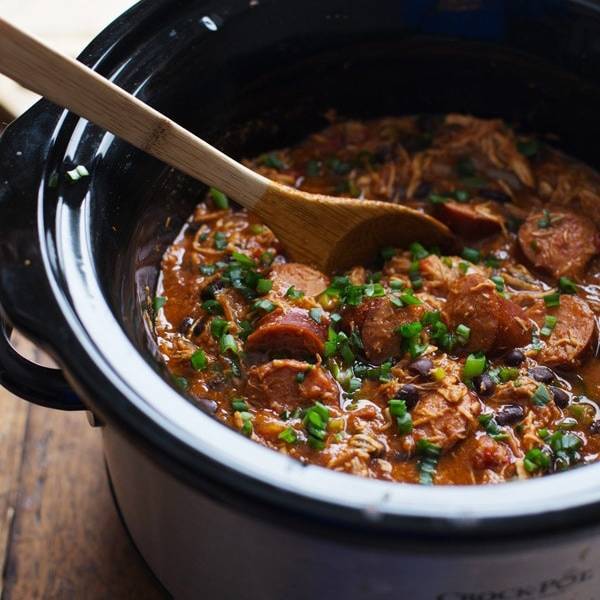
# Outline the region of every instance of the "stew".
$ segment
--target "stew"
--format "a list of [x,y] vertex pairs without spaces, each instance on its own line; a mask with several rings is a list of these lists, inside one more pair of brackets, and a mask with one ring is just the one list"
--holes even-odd
[[308,265],[288,262],[274,234],[245,211],[234,208],[224,194],[212,188],[164,255],[153,311],[160,353],[177,386],[221,420],[251,439],[302,461],[371,478],[427,484],[480,484],[541,476],[596,461],[600,447],[600,366],[596,357],[600,303],[600,174],[533,137],[521,135],[501,121],[451,114],[334,123],[295,146],[263,155],[246,163],[269,178],[310,192],[401,202],[439,217],[458,235],[463,247],[451,256],[417,242],[409,248],[384,248],[372,265],[358,265],[346,273],[321,273]]

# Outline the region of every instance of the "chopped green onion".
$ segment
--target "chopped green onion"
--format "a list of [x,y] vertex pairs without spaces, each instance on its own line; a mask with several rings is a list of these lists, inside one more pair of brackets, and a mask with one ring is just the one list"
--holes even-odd
[[173,381],[177,387],[184,391],[188,389],[189,385],[188,381],[185,377],[181,376],[173,376]]
[[417,261],[425,258],[429,256],[429,252],[423,247],[423,245],[417,242],[413,242],[409,247],[413,260],[413,261]]
[[552,223],[550,212],[546,209],[545,208],[542,212],[543,217],[539,220],[538,220],[537,224],[539,228],[546,229],[550,227]]
[[226,333],[229,327],[229,322],[221,318],[217,317],[212,320],[211,325],[211,333],[214,338],[219,339]]
[[296,290],[294,286],[290,286],[287,290],[285,294],[285,297],[295,300],[304,297],[304,292],[300,290]]
[[208,361],[205,353],[203,349],[197,349],[192,355],[190,360],[192,368],[197,371],[205,370],[208,365]]
[[77,165],[73,170],[67,171],[66,175],[68,179],[72,182],[76,182],[82,178],[89,176],[89,172],[84,165]]
[[260,278],[257,283],[256,290],[260,295],[268,293],[271,290],[273,285],[273,281],[269,279],[266,279]]
[[218,230],[214,235],[214,245],[215,249],[219,250],[223,250],[226,248],[228,243],[226,234]]
[[558,292],[556,292],[543,296],[543,299],[545,304],[547,308],[558,307],[560,304],[560,296]]
[[486,358],[484,354],[479,353],[477,354],[469,354],[465,362],[463,369],[463,379],[470,380],[484,372],[486,365]]
[[318,450],[322,450],[325,446],[324,442],[326,435],[326,427],[330,417],[328,408],[317,401],[313,406],[307,409],[304,414],[303,422],[308,434],[308,442],[311,447]]
[[486,413],[479,416],[479,422],[484,428],[487,434],[493,439],[497,441],[501,441],[505,440],[509,438],[509,436],[504,429],[500,427],[492,413]]
[[226,354],[229,350],[234,354],[238,354],[238,349],[237,344],[233,335],[229,334],[224,334],[220,339],[219,345],[221,354]]
[[274,303],[269,300],[265,299],[261,299],[255,301],[253,305],[253,309],[261,311],[268,313],[272,312],[276,307]]
[[547,337],[550,336],[557,323],[557,317],[550,315],[545,316],[544,326],[540,329],[540,334]]
[[390,288],[395,291],[400,290],[404,287],[404,284],[402,280],[398,279],[390,279],[389,284]]
[[247,412],[242,412],[240,413],[243,422],[242,426],[241,431],[246,437],[251,437],[253,430],[252,419],[252,415]]
[[577,294],[577,285],[572,280],[567,277],[562,276],[559,280],[559,288],[562,293],[569,294]]
[[548,404],[550,400],[550,394],[548,389],[545,384],[540,384],[536,389],[531,399],[533,404],[537,406],[544,406]]
[[538,471],[545,471],[549,469],[551,462],[551,458],[547,452],[537,448],[531,448],[525,455],[523,463],[524,468],[530,473],[534,473]]
[[236,412],[247,412],[249,409],[248,405],[244,399],[242,398],[232,398],[231,403],[232,409]]
[[475,264],[479,262],[481,258],[481,254],[479,250],[469,247],[465,247],[462,252],[461,257],[470,262]]
[[458,342],[462,345],[466,345],[470,337],[471,329],[467,326],[463,324],[459,324],[455,331]]
[[202,308],[210,314],[222,314],[223,309],[220,303],[216,300],[207,300],[202,303]]
[[460,262],[458,265],[459,270],[464,274],[466,274],[468,271],[470,266],[469,263],[464,262]]
[[441,315],[440,311],[426,311],[421,318],[421,323],[426,326],[429,325],[433,325],[441,320]]
[[407,323],[402,325],[396,330],[405,338],[411,338],[416,336],[420,334],[422,330],[422,324],[418,321]]
[[301,383],[304,382],[306,375],[304,372],[301,372],[297,373],[295,378],[297,383]]
[[278,439],[283,441],[288,444],[292,444],[296,443],[297,439],[297,435],[295,431],[292,427],[288,427],[279,433]]
[[247,268],[253,268],[256,266],[255,262],[251,258],[244,254],[236,251],[232,252],[232,258],[241,265]]
[[412,431],[413,427],[412,418],[407,409],[406,402],[400,399],[391,399],[388,404],[389,406],[390,414],[395,417],[399,433],[402,435],[406,435]]
[[503,277],[499,276],[492,276],[490,279],[495,283],[497,291],[500,292],[504,292],[505,288],[505,283]]
[[229,208],[229,199],[224,193],[213,187],[211,187],[209,192],[211,196],[216,207],[222,210],[225,210]]
[[557,423],[559,429],[563,430],[567,430],[572,429],[578,426],[578,420],[572,417],[566,417],[562,419]]
[[402,302],[407,305],[421,305],[422,301],[417,297],[412,294],[407,292],[408,293],[401,294],[399,297]]
[[519,369],[516,367],[501,367],[498,371],[498,377],[501,382],[505,383],[509,381],[512,381],[517,379],[519,375]]
[[419,474],[419,483],[423,485],[429,485],[433,483],[439,459],[442,451],[441,447],[434,444],[426,439],[421,439],[417,441],[416,448],[417,455],[420,457],[418,464]]
[[163,296],[156,296],[153,301],[153,309],[155,314],[157,313],[163,308],[167,301],[167,298]]
[[324,313],[323,309],[318,307],[315,307],[310,309],[309,314],[312,319],[317,323],[320,324],[322,320]]
[[331,321],[334,325],[339,323],[341,322],[343,318],[341,314],[337,313],[330,313],[330,319]]
[[212,264],[208,265],[201,265],[200,267],[200,273],[206,276],[210,276],[213,275],[216,271],[216,265]]
[[404,307],[404,303],[397,296],[393,295],[392,294],[389,298],[390,303],[396,308],[400,308]]

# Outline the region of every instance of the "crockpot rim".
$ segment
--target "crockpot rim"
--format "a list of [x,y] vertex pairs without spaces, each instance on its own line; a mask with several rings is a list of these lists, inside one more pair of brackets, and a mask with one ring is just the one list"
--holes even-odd
[[[308,515],[311,511],[306,502],[327,504],[338,512],[346,511],[349,515],[338,515],[339,521],[365,524],[370,528],[391,531],[406,528],[406,519],[434,521],[436,525],[426,528],[435,531],[453,530],[458,535],[472,532],[476,524],[477,535],[485,535],[505,528],[510,520],[519,519],[519,533],[541,529],[548,521],[548,512],[555,512],[565,518],[565,513],[586,508],[586,522],[600,515],[600,489],[594,493],[592,480],[585,486],[581,479],[591,480],[593,468],[600,470],[600,464],[587,466],[583,473],[578,469],[533,481],[505,483],[501,486],[455,486],[426,488],[416,485],[366,480],[314,466],[302,467],[294,461],[244,438],[190,404],[186,399],[164,382],[149,365],[144,364],[145,374],[155,379],[162,395],[175,405],[193,408],[199,421],[208,428],[217,427],[228,451],[216,456],[207,450],[205,442],[197,433],[187,431],[188,439],[184,441],[180,432],[188,430],[187,424],[173,422],[156,412],[156,406],[148,407],[144,398],[131,390],[131,381],[116,369],[114,363],[89,335],[82,307],[68,297],[59,278],[74,285],[77,273],[61,268],[60,274],[47,253],[46,240],[42,226],[39,232],[41,249],[45,252],[44,270],[53,288],[54,298],[69,328],[69,336],[77,339],[76,348],[84,350],[97,366],[103,365],[103,379],[114,395],[103,393],[103,405],[92,403],[110,421],[116,420],[130,428],[153,447],[157,446],[176,460],[180,459],[169,445],[175,441],[193,454],[217,463],[229,480],[227,484],[249,495],[283,507],[302,506]],[[110,56],[111,48],[126,35],[131,24],[147,18],[168,4],[168,0],[156,2],[140,2],[103,31],[82,53],[80,59],[96,66]],[[530,501],[535,488],[540,498],[560,487],[586,491],[588,496],[573,502],[574,493],[561,504],[544,503],[543,509],[525,513],[519,509],[500,515],[499,510],[489,511],[490,503],[498,507],[503,501],[516,508]],[[97,375],[92,378],[78,356],[54,347],[54,352],[72,375],[74,384],[88,399],[96,397]],[[43,100],[16,123],[22,126],[42,111],[54,111],[56,115],[53,143],[70,128],[68,147],[77,146],[74,132],[78,120]],[[406,509],[394,510],[387,504],[393,496],[401,496],[395,501],[401,506],[402,491],[417,496],[419,511],[408,515]],[[291,471],[303,474],[293,476],[304,481],[294,492],[282,485],[281,473]],[[98,288],[100,303],[94,309],[101,310],[126,337]],[[337,492],[316,499],[314,481],[323,481]],[[436,503],[434,496],[454,499],[451,511],[447,505],[433,513],[426,510]],[[251,464],[243,463],[249,456],[260,459],[260,469],[249,476]],[[279,463],[280,474],[267,482],[267,463],[271,466]],[[355,504],[344,503],[343,493],[355,493],[359,487],[361,492]],[[39,185],[39,206],[44,205],[46,185]],[[57,235],[57,250],[65,255],[64,238]],[[93,258],[90,254],[86,259],[93,272]],[[59,150],[53,145],[45,157]],[[377,494],[367,493],[367,488],[378,489]],[[64,214],[66,221],[78,215]],[[331,511],[325,511],[328,520],[334,516]],[[116,399],[127,398],[126,405]],[[158,430],[163,432],[162,438],[157,437]],[[47,182],[48,172],[42,176]],[[487,506],[488,511],[477,510]],[[492,492],[496,498],[491,503]]]

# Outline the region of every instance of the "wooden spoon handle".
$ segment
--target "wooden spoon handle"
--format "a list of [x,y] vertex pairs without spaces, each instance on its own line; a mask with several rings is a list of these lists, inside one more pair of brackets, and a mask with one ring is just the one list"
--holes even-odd
[[252,209],[264,194],[270,183],[267,179],[245,167],[172,121],[160,113],[82,64],[50,48],[40,41],[0,18],[0,71],[23,86],[76,113],[173,167],[226,193],[248,209]]

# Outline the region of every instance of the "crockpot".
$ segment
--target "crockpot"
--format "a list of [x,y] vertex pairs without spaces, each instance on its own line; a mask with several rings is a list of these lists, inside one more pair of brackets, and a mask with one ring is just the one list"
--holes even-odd
[[[156,283],[161,255],[201,196],[204,188],[73,114],[42,100],[7,129],[0,142],[0,382],[27,400],[58,409],[88,410],[102,431],[106,464],[118,506],[139,551],[173,597],[243,600],[303,600],[314,596],[359,599],[507,600],[552,598],[598,600],[600,591],[600,463],[531,481],[485,486],[422,486],[369,480],[302,464],[243,438],[177,392],[158,361],[146,308]],[[598,167],[600,118],[600,3],[592,1],[404,0],[146,0],[118,18],[79,57],[84,63],[237,158],[293,143],[325,124],[324,113],[332,108],[345,117],[364,118],[396,114],[461,112],[505,119],[526,131],[553,135],[555,145]],[[9,345],[13,326],[53,355],[61,370],[50,370],[25,361]],[[85,164],[91,176],[68,184],[64,171]]]

